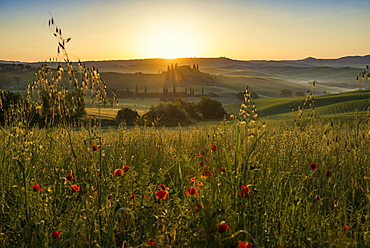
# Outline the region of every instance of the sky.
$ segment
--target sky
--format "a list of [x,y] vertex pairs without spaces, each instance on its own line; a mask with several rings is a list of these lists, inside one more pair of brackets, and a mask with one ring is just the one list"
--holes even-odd
[[51,16],[62,32],[64,38],[71,38],[66,47],[70,59],[83,61],[92,60],[104,60],[160,58],[205,57],[225,57],[241,60],[288,60],[303,59],[307,57],[324,58],[335,58],[358,55],[362,56],[370,54],[369,50],[370,1],[365,0],[227,0],[96,0],[0,0],[0,60],[31,62],[43,61],[58,57],[57,50],[58,43],[48,25]]

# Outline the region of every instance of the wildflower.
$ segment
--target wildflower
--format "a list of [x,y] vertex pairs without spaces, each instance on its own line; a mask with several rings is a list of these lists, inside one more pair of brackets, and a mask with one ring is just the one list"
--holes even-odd
[[342,226],[342,230],[345,231],[349,230],[351,228],[348,226]]
[[80,191],[80,187],[77,185],[71,185],[71,188],[72,192],[79,192]]
[[369,181],[370,181],[370,178],[368,174],[367,173],[364,177],[364,180]]
[[53,231],[51,236],[52,236],[53,239],[58,239],[60,236],[60,231]]
[[250,195],[250,188],[247,186],[242,185],[241,187],[243,188],[238,192],[238,194],[239,196],[244,197],[249,197]]
[[121,169],[117,169],[114,171],[114,175],[120,176],[124,176],[124,171]]
[[204,166],[203,169],[203,173],[201,174],[203,178],[204,177],[210,177],[212,174],[213,176],[213,172],[211,171],[209,166]]
[[212,152],[213,150],[213,152],[217,150],[217,145],[215,144],[210,144],[211,150]]
[[310,166],[312,170],[316,170],[317,168],[317,164],[315,163],[311,163]]
[[148,196],[144,195],[143,198],[148,198]]
[[67,181],[71,181],[73,178],[74,180],[74,178],[73,174],[69,173],[68,175],[67,173],[66,179]]
[[204,161],[200,161],[199,165],[202,166],[204,166]]
[[107,199],[112,199],[112,195],[110,195],[112,194],[108,195]]
[[196,181],[196,177],[193,177],[188,180],[191,182],[195,182]]
[[189,195],[193,195],[194,196],[198,195],[198,192],[196,188],[190,188],[186,190],[186,194]]
[[148,239],[149,245],[153,247],[157,245],[156,244],[154,240],[155,239]]
[[199,213],[202,208],[202,205],[201,204],[197,204],[197,207],[194,211],[194,213]]
[[332,175],[332,173],[329,169],[326,173],[327,178],[328,177],[331,177]]
[[40,185],[36,184],[32,185],[32,188],[34,192],[37,192],[42,190]]
[[221,170],[222,172],[226,172],[226,168],[224,167],[222,167]]
[[201,188],[205,185],[201,182],[200,182],[196,185],[197,188]]
[[318,195],[315,196],[316,200],[320,200],[322,198]]
[[163,190],[169,189],[169,187],[163,184],[160,184],[160,188]]
[[96,151],[101,147],[99,145],[93,144],[92,146],[92,150],[95,151]]
[[133,194],[131,197],[131,199],[133,199],[137,198],[137,195]]
[[198,151],[198,153],[200,157],[204,157],[205,153],[204,151]]
[[130,170],[130,167],[126,165],[123,167],[124,172],[126,172]]
[[253,243],[248,242],[244,243],[242,241],[238,241],[239,247],[240,248],[252,248],[253,244]]
[[229,230],[229,228],[228,224],[224,221],[223,220],[220,224],[219,223],[217,228],[219,233],[224,233],[228,228]]
[[156,192],[156,198],[162,199],[166,199],[167,195],[168,195],[168,191],[164,190],[160,190]]
[[100,179],[103,177],[103,174],[99,173],[98,176]]

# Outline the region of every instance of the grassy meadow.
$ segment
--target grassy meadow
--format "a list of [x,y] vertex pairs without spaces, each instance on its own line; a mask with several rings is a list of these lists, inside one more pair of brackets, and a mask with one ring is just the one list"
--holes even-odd
[[220,247],[246,247],[252,242],[254,247],[370,247],[370,227],[369,124],[365,118],[361,121],[354,120],[346,124],[338,122],[324,124],[316,120],[311,124],[299,127],[282,122],[278,124],[242,123],[235,121],[173,129],[159,129],[151,127],[120,128],[103,132],[98,128],[83,128],[78,130],[62,127],[51,129],[27,129],[16,127],[1,128],[0,187],[2,196],[0,200],[0,243],[2,247]]

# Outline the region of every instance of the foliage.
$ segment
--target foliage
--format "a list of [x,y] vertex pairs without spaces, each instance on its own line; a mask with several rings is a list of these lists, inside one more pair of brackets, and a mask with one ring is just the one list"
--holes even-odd
[[135,123],[140,117],[137,111],[127,107],[125,108],[120,109],[117,113],[116,119],[118,119],[125,122],[128,125],[134,125]]
[[288,89],[282,89],[280,95],[283,97],[292,97],[293,95],[292,91]]
[[202,96],[200,101],[197,103],[195,107],[198,112],[200,112],[203,118],[208,120],[215,119],[220,119],[225,117],[226,116],[226,112],[220,102],[211,98],[208,96]]
[[139,127],[110,131],[94,128],[77,131],[71,128],[39,129],[35,128],[29,131],[19,127],[0,129],[1,144],[0,189],[0,244],[5,247],[144,247],[155,244],[160,247],[238,247],[238,241],[253,243],[253,247],[369,247],[369,195],[370,190],[368,140],[368,122],[356,123],[357,127],[338,123],[318,124],[301,129],[281,123],[263,128],[237,123],[223,123],[219,125],[187,128],[163,129]]

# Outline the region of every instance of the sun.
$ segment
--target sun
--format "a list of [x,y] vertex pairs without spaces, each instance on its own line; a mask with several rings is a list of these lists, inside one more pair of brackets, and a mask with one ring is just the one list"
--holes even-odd
[[179,58],[194,57],[196,56],[200,46],[199,37],[191,30],[187,29],[183,26],[171,25],[163,25],[157,27],[153,30],[148,31],[145,36],[142,42],[143,53],[145,57],[150,58],[161,58],[170,59]]

